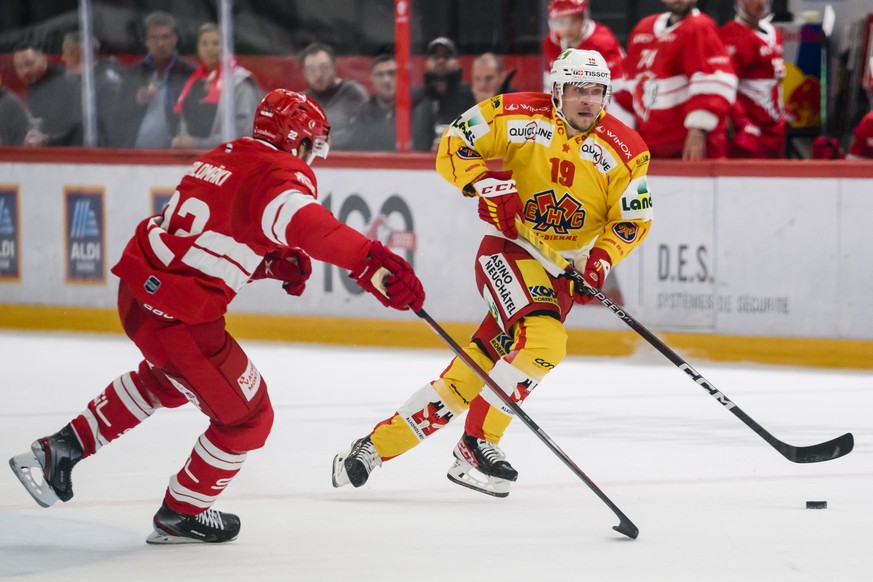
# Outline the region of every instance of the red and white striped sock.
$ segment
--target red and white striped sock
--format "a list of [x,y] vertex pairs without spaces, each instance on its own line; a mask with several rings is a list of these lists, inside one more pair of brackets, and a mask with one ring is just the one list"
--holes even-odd
[[140,423],[154,413],[155,408],[149,401],[146,390],[141,384],[136,372],[130,372],[115,379],[101,394],[91,401],[82,413],[70,422],[83,448],[83,458],[92,455],[104,445],[114,440]]
[[239,471],[246,458],[246,454],[237,454],[224,451],[209,440],[205,432],[198,439],[190,456],[182,470],[172,477],[165,495],[165,503],[171,510],[185,514],[197,514],[209,509],[220,494]]

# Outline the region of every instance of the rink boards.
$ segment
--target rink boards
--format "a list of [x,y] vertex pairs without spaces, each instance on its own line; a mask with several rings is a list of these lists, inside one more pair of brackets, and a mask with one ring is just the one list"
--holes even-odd
[[[639,321],[671,342],[673,347],[716,359],[742,359],[830,366],[873,367],[873,266],[864,219],[873,201],[873,165],[857,162],[698,163],[654,162],[649,183],[656,220],[642,248],[614,269],[609,293]],[[191,152],[151,156],[78,150],[38,153],[12,149],[0,153],[0,327],[107,331],[119,329],[112,309],[118,284],[110,271],[139,220],[160,210],[195,157]],[[396,157],[334,154],[328,164],[316,166],[321,202],[342,221],[393,248],[411,261],[428,289],[427,311],[458,334],[468,334],[486,311],[475,287],[471,265],[483,230],[472,201],[461,196],[435,173],[429,155]],[[335,267],[317,262],[303,298],[288,298],[274,282],[264,281],[246,285],[232,306],[231,324],[240,336],[352,344],[436,345],[431,333],[410,314],[384,310]],[[615,316],[598,305],[576,308],[568,319],[571,353],[626,354],[636,350],[640,342]]]

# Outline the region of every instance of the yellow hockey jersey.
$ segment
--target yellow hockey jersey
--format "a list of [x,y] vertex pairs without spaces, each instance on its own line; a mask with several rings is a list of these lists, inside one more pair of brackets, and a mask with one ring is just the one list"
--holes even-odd
[[[617,264],[645,239],[654,213],[646,177],[650,156],[646,145],[636,132],[603,111],[592,131],[569,138],[562,119],[556,118],[549,94],[528,92],[499,95],[476,105],[455,120],[442,136],[435,167],[445,179],[468,193],[472,193],[468,186],[487,170],[486,160],[502,159],[504,170],[512,170],[523,205],[525,222],[555,249],[570,260],[582,249],[595,246],[607,251],[613,265]],[[500,236],[497,228],[490,233]]]

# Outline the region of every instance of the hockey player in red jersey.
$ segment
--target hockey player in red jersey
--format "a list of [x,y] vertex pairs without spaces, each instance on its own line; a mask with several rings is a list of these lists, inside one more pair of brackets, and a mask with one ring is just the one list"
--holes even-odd
[[726,47],[738,80],[737,97],[730,115],[732,137],[729,144],[728,155],[733,158],[784,158],[786,124],[781,82],[785,76],[782,33],[766,19],[770,11],[770,0],[736,0],[736,18],[719,29],[719,35]]
[[[624,51],[610,28],[589,18],[589,0],[551,0],[548,6],[549,33],[542,42],[542,52],[544,59],[544,91],[550,91],[549,74],[554,61],[566,48],[575,48],[583,50],[593,50],[599,52],[606,62],[611,74],[612,89],[613,97],[626,91],[624,64],[626,56]],[[633,128],[634,120],[631,111],[624,109],[614,97],[609,104],[609,113]]]
[[873,110],[865,115],[853,131],[853,137],[847,157],[847,159],[866,159],[873,160]]
[[229,303],[248,281],[261,278],[279,279],[289,295],[301,295],[310,272],[310,257],[348,269],[358,284],[385,305],[397,309],[421,309],[425,292],[410,266],[401,257],[343,224],[317,202],[316,178],[309,164],[315,156],[327,157],[330,127],[321,107],[313,99],[279,88],[267,94],[256,110],[252,135],[223,144],[194,162],[162,214],[141,221],[113,271],[119,278],[118,310],[123,328],[145,357],[136,370],[118,376],[75,418],[55,434],[35,440],[30,451],[12,458],[9,464],[34,499],[44,507],[73,498],[71,473],[74,466],[163,408],[175,408],[190,401],[210,419],[209,427],[198,439],[184,467],[171,478],[162,505],[154,517],[149,543],[228,542],[241,530],[238,516],[210,509],[214,501],[240,469],[249,451],[262,447],[270,431],[274,415],[264,379],[236,340],[225,329],[224,315]]
[[725,157],[727,152],[727,117],[736,95],[737,81],[726,50],[718,36],[715,22],[695,8],[696,0],[662,0],[669,12],[646,17],[635,26],[628,39],[625,69],[633,102],[622,104],[634,111],[637,130],[648,145],[654,157],[679,158],[690,160]]
[[[629,255],[646,237],[652,220],[652,202],[647,183],[649,152],[639,135],[606,112],[611,74],[602,56],[595,52],[568,48],[556,59],[551,72],[551,93],[510,93],[485,100],[458,117],[442,137],[437,156],[437,171],[466,196],[477,198],[478,216],[488,225],[475,260],[476,284],[489,311],[464,351],[517,402],[523,401],[566,354],[567,332],[562,324],[574,303],[588,303],[592,297],[575,294],[559,268],[541,256],[529,242],[517,238],[516,217],[522,220],[581,271],[589,285],[601,290],[611,268]],[[497,445],[511,420],[511,412],[457,356],[437,379],[416,390],[397,411],[333,459],[333,486],[363,486],[374,468],[412,448],[468,409],[463,435],[455,447],[448,476],[453,482],[490,495],[505,497],[518,474]],[[503,160],[503,171],[490,170],[485,160]]]

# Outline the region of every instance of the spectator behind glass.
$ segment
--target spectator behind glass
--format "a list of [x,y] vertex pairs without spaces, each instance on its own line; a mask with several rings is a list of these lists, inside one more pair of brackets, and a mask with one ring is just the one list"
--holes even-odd
[[[174,107],[174,112],[181,117],[178,135],[172,139],[171,148],[212,148],[222,143],[222,115],[218,108],[223,85],[221,63],[221,39],[218,27],[215,23],[205,23],[199,28],[197,49],[201,64],[188,79]],[[231,140],[249,134],[255,111],[261,98],[261,91],[252,73],[236,63],[235,58],[232,64],[232,75],[235,109],[235,122]]]
[[337,78],[335,55],[331,47],[321,43],[311,43],[300,53],[299,62],[308,88],[303,94],[314,99],[323,107],[331,126],[331,148],[339,150],[353,149],[353,123],[368,99],[367,91],[359,82]]
[[27,106],[32,116],[33,126],[24,138],[24,146],[82,146],[81,98],[74,85],[67,80],[61,67],[49,61],[41,48],[31,43],[23,43],[15,48],[13,54],[13,63],[17,76],[26,86]]
[[[589,0],[550,0],[548,7],[548,20],[550,32],[542,42],[542,52],[544,59],[544,91],[550,92],[549,75],[554,60],[565,50],[569,48],[597,51],[603,56],[610,70],[612,85],[612,95],[626,94],[626,98],[622,99],[613,98],[607,105],[606,110],[627,125],[634,127],[634,122],[624,69],[626,54],[610,28],[590,18],[589,9]],[[625,108],[621,103],[622,101],[628,104]]]
[[128,70],[123,83],[121,101],[125,111],[124,120],[126,132],[122,142],[124,147],[159,149],[169,147],[178,130],[179,117],[173,113],[173,108],[188,78],[195,71],[195,66],[181,58],[176,50],[177,43],[176,22],[174,17],[167,12],[157,11],[149,14],[144,21],[146,38],[145,42],[148,52],[143,60],[133,63]]
[[374,93],[364,105],[354,125],[354,149],[364,151],[396,151],[395,105],[397,66],[394,56],[389,54],[381,54],[373,59],[371,66],[371,79],[374,89]]
[[518,91],[511,84],[511,80],[515,73],[515,70],[504,74],[502,58],[489,51],[478,56],[472,63],[471,68],[472,91],[476,104],[493,96]]
[[459,115],[476,104],[470,86],[462,82],[459,56],[455,43],[447,37],[437,37],[427,45],[424,80],[424,84],[417,95],[412,113],[412,148],[417,151],[436,151],[443,133],[450,123]]
[[635,26],[628,38],[628,55],[625,64],[632,102],[621,105],[634,111],[636,128],[648,145],[653,157],[676,158],[691,160],[727,157],[727,118],[736,96],[737,78],[733,71],[727,51],[718,35],[714,21],[695,8],[696,0],[661,0],[669,11],[646,17]]
[[732,137],[728,147],[728,155],[732,158],[784,158],[786,128],[784,103],[782,96],[782,81],[785,76],[782,33],[767,20],[770,9],[770,0],[736,0],[736,18],[719,28],[719,35],[729,53],[733,67],[738,79],[737,97],[730,114]]
[[[119,121],[119,99],[124,71],[122,66],[116,59],[98,59],[99,42],[93,38],[92,43],[95,57],[94,70],[95,96],[95,104],[97,119],[98,145],[104,147],[117,147],[121,146],[122,125]],[[67,79],[73,87],[78,99],[81,100],[82,82],[81,34],[75,30],[64,35],[62,44],[61,59],[65,67]]]
[[31,126],[31,121],[26,109],[17,96],[3,85],[2,76],[0,74],[0,146],[19,146],[23,145],[25,137]]

